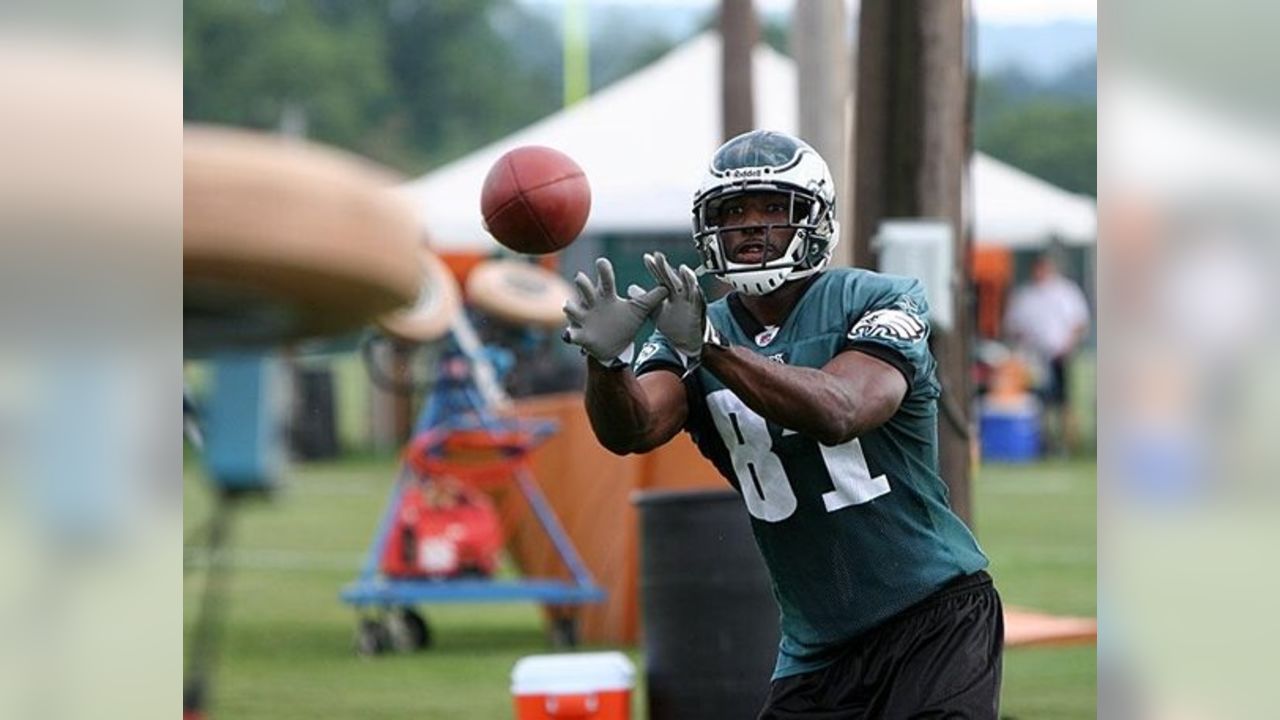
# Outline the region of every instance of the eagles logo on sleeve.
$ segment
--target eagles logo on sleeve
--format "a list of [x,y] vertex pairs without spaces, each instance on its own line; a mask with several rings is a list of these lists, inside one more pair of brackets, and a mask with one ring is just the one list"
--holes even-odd
[[870,312],[860,318],[851,329],[847,337],[851,340],[864,339],[885,339],[909,342],[913,342],[924,338],[927,333],[927,325],[914,313],[896,306]]
[[658,352],[659,346],[653,342],[646,342],[643,346],[633,362],[633,366],[639,366]]

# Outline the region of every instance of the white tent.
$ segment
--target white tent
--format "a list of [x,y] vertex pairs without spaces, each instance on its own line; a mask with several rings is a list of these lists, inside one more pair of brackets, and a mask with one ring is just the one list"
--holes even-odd
[[[690,201],[710,156],[721,140],[719,35],[706,32],[657,61],[580,102],[405,185],[403,189],[417,209],[435,248],[442,251],[481,251],[496,246],[480,224],[479,199],[484,178],[495,160],[513,147],[534,144],[554,147],[574,158],[583,168],[592,186],[592,210],[585,232],[687,232],[690,226]],[[972,165],[976,236],[981,243],[1015,246],[1037,245],[1053,238],[1078,244],[1093,243],[1097,223],[1092,199],[1074,195],[980,154]],[[797,133],[797,73],[793,61],[762,44],[754,52],[756,126]]]
[[1094,244],[1097,230],[1096,204],[1093,198],[1068,192],[1027,173],[981,153],[975,153],[970,164],[973,199],[975,241],[980,245],[1015,247],[1035,247],[1044,245],[1053,240],[1074,245]]

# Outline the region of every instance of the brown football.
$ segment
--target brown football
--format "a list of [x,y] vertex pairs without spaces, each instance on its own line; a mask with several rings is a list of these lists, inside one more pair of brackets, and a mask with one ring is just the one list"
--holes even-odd
[[591,207],[590,185],[582,169],[574,160],[558,150],[541,146],[523,146],[511,150],[497,160],[486,177],[481,194],[481,211],[487,231],[504,246],[521,253],[540,255],[561,250],[575,239],[585,226]]

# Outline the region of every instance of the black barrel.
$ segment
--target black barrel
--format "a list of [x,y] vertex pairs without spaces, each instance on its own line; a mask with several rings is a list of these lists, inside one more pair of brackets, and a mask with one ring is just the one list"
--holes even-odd
[[754,718],[766,698],[779,640],[778,613],[766,569],[754,542],[745,505],[737,493],[726,491],[669,491],[640,493],[633,499],[641,514],[641,598],[650,720],[734,720]]
[[304,367],[295,370],[295,399],[291,438],[294,457],[301,460],[316,460],[336,457],[339,453],[336,419],[336,403],[334,385],[331,369]]

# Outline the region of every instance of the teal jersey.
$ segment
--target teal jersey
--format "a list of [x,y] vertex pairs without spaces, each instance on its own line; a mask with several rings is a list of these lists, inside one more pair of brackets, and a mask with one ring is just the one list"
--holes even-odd
[[[928,348],[927,301],[919,281],[857,269],[835,269],[815,275],[785,322],[776,327],[762,327],[733,294],[708,306],[709,320],[726,341],[787,365],[819,369],[843,351],[865,352],[894,366],[906,377],[909,390],[899,410],[886,424],[845,443],[830,447],[760,416],[701,366],[684,378],[690,408],[685,427],[701,451],[744,498],[756,540],[769,569],[781,614],[782,637],[774,678],[815,670],[829,664],[842,645],[920,600],[954,578],[984,568],[988,562],[969,530],[950,509],[947,490],[938,472],[937,403],[939,393],[934,360]],[[665,369],[683,373],[682,359],[660,333],[654,333],[636,355],[636,374]]]

